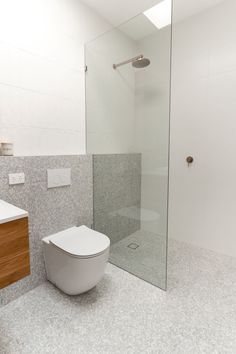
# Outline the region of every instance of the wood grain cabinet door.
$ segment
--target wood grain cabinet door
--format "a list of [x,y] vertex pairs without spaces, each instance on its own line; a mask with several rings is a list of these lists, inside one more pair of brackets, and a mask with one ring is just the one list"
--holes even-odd
[[21,279],[30,274],[29,242],[28,225],[28,217],[17,220],[11,221],[6,223],[0,224],[0,289],[5,287]]

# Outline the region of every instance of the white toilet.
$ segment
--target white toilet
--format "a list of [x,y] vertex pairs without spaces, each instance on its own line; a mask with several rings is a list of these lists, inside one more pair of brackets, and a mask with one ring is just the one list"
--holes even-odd
[[43,247],[46,270],[48,280],[68,295],[75,295],[83,293],[93,288],[100,280],[104,274],[109,255],[110,241],[108,237],[83,225],[79,227],[74,227],[47,237],[43,238]]

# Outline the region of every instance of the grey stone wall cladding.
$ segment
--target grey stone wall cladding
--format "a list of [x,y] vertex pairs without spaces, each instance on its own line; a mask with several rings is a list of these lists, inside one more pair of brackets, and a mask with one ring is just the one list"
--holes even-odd
[[[0,306],[4,305],[42,283],[46,280],[41,239],[46,236],[76,225],[84,224],[90,227],[94,222],[96,230],[103,232],[108,235],[113,243],[130,234],[140,229],[140,221],[122,216],[109,214],[124,207],[135,206],[140,207],[141,193],[141,154],[118,154],[113,155],[44,156],[34,157],[0,157],[0,199],[4,200],[28,211],[29,217],[31,271],[31,275],[5,288],[0,291]],[[47,172],[48,168],[71,168],[72,176],[72,186],[47,189]],[[21,185],[9,186],[8,181],[8,173],[25,172],[25,184]]]
[[[37,286],[45,280],[45,270],[42,249],[41,239],[46,236],[70,227],[83,224],[90,226],[93,222],[93,188],[92,165],[92,156],[86,155],[78,156],[51,156],[29,157],[0,157],[0,199],[4,200],[28,211],[29,215],[30,246],[31,268],[31,275],[9,286],[4,289],[0,290],[0,306],[5,304]],[[71,168],[72,178],[72,185],[67,187],[62,187],[51,189],[47,189],[47,168]],[[25,172],[25,185],[8,186],[8,173]]]
[[123,208],[132,207],[136,206],[140,211],[141,197],[141,154],[132,153],[134,154],[120,154],[98,155],[93,155],[94,210],[94,225],[96,230],[106,234],[110,237],[112,245],[113,244],[140,229],[140,220],[131,218],[126,216],[119,215],[118,211]]

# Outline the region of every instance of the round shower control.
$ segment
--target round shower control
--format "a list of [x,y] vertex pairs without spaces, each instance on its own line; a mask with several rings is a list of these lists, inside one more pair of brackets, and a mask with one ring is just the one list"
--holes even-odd
[[188,165],[193,163],[194,159],[192,156],[188,156],[186,159],[186,162],[187,160]]

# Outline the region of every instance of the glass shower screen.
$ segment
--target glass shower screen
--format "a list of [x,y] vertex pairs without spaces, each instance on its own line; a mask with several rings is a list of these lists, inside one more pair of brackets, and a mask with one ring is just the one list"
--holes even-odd
[[110,262],[119,267],[161,288],[166,290],[167,268],[167,214],[168,178],[170,70],[171,36],[171,25],[159,29],[142,14],[117,28],[113,29],[85,45],[86,65],[86,99],[87,153],[93,154],[94,202],[94,229],[109,236],[111,243]]

